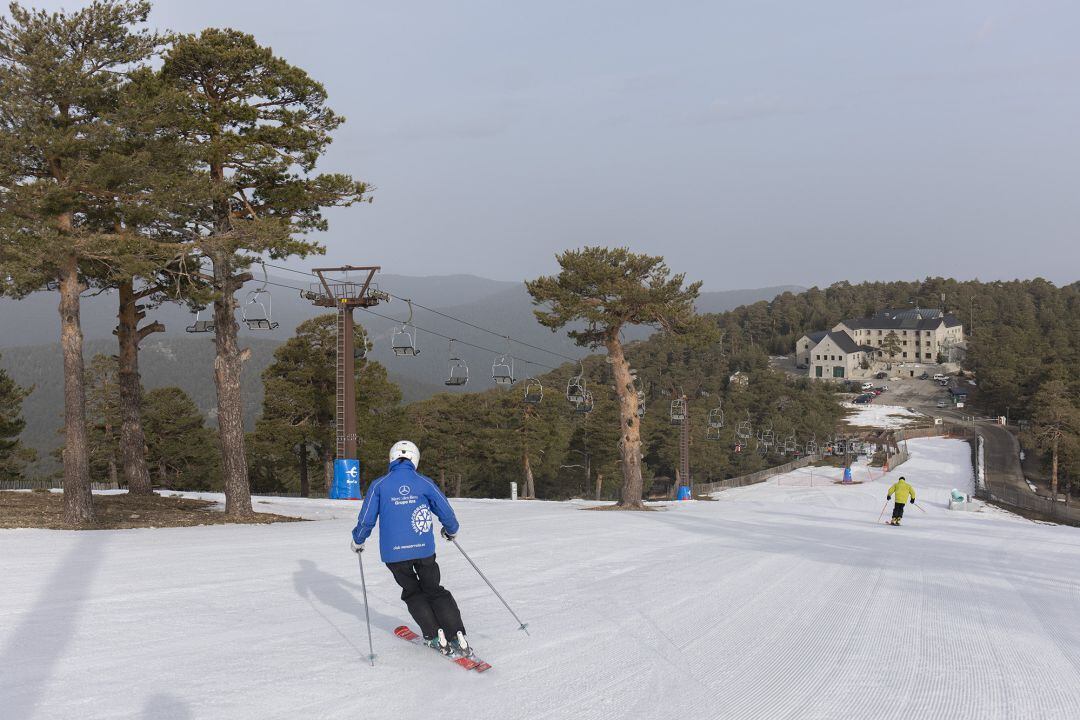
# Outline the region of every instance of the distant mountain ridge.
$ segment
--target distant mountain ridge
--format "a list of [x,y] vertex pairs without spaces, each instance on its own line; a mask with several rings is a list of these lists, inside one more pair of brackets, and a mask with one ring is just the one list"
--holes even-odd
[[[414,306],[414,320],[419,356],[397,358],[390,349],[393,332],[408,315],[407,304],[397,299],[374,308],[375,314],[359,311],[355,318],[366,329],[373,344],[373,358],[385,365],[408,403],[442,391],[473,392],[492,387],[491,370],[495,358],[507,352],[514,356],[514,374],[519,380],[588,354],[588,350],[574,345],[563,332],[553,333],[535,320],[531,299],[522,283],[491,280],[468,275],[416,277],[389,275],[376,276],[380,289],[493,331],[484,332]],[[62,366],[58,343],[57,293],[36,293],[21,301],[0,298],[0,363],[20,385],[36,387],[24,404],[24,442],[45,454],[59,445],[62,410]],[[212,422],[215,410],[212,335],[184,332],[194,317],[183,305],[168,303],[147,310],[147,316],[166,324],[167,332],[148,336],[139,359],[145,387],[180,386],[190,395]],[[299,323],[327,311],[299,298],[299,289],[308,287],[307,279],[299,277],[271,277],[272,314],[279,327],[273,331],[250,331],[241,323],[242,344],[252,349],[252,359],[245,365],[243,377],[245,423],[251,428],[262,404],[261,372],[272,360],[273,349],[291,336]],[[115,354],[115,297],[108,293],[84,298],[82,312],[87,359],[98,353]],[[803,288],[783,286],[702,293],[697,305],[700,312],[721,312]],[[457,339],[453,352],[469,365],[471,382],[464,388],[449,388],[443,384],[448,368],[449,342],[431,331]],[[628,339],[643,339],[653,332],[648,327],[628,330]],[[504,333],[543,350],[506,342]],[[239,297],[242,304],[258,283],[249,283]],[[40,467],[49,470],[56,464],[47,458]],[[294,286],[296,292],[276,285]]]

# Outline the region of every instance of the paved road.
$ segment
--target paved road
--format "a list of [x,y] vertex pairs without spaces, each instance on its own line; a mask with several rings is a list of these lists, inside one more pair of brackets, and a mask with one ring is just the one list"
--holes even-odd
[[[1019,445],[1014,435],[1006,428],[993,422],[988,421],[975,423],[975,431],[984,438],[987,480],[994,487],[1006,486],[1025,493],[1031,492],[1023,473],[1019,459]],[[902,379],[891,383],[892,398],[883,398],[885,402],[908,405],[928,415],[959,423],[965,421],[970,422],[970,411],[966,409],[956,409],[950,405],[944,408],[937,407],[937,400],[945,395],[940,386],[928,381]]]

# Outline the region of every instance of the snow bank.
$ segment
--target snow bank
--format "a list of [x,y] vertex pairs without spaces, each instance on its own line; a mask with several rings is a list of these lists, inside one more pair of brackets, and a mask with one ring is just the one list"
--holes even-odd
[[[378,665],[369,667],[357,559],[347,548],[356,503],[260,497],[273,511],[326,519],[303,523],[91,532],[0,530],[0,668],[0,717],[9,718],[239,719],[300,718],[580,719],[849,718],[899,719],[1068,718],[1080,711],[1080,529],[1037,524],[1004,514],[948,512],[944,506],[950,488],[968,489],[971,475],[968,445],[936,438],[909,442],[912,459],[896,471],[858,485],[788,486],[781,479],[721,493],[719,502],[671,503],[652,513],[585,512],[580,503],[455,501],[463,527],[460,542],[530,626],[527,637],[455,550],[439,542],[444,584],[457,595],[471,639],[495,669],[478,676],[391,636],[392,627],[409,620],[397,588],[372,551],[364,555]],[[888,486],[901,472],[911,481],[926,512],[911,509],[900,529],[876,522]]]
[[925,417],[921,414],[904,407],[892,405],[860,404],[849,403],[845,402],[842,406],[851,411],[845,419],[848,424],[860,427],[888,428],[889,429],[902,427]]

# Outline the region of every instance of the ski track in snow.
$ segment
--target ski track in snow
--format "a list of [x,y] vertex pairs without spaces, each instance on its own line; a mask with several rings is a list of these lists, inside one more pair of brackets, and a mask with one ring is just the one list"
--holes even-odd
[[[909,441],[911,460],[882,478],[877,470],[856,466],[857,486],[837,486],[838,468],[797,471],[762,484],[717,493],[718,502],[683,502],[653,513],[583,512],[586,502],[454,501],[463,527],[460,542],[525,620],[532,634],[526,636],[452,545],[438,544],[444,582],[456,595],[473,643],[494,668],[483,675],[468,673],[391,635],[396,624],[411,623],[391,576],[378,561],[375,537],[364,555],[377,663],[370,668],[358,567],[346,545],[359,503],[257,497],[258,509],[319,519],[297,524],[82,532],[0,530],[0,717],[165,720],[307,718],[575,718],[962,719],[1080,718],[1080,529],[1034,523],[998,510],[966,513],[945,510],[949,490],[971,488],[968,445],[938,438]],[[902,473],[913,483],[926,514],[909,507],[900,529],[877,521],[888,485]]]

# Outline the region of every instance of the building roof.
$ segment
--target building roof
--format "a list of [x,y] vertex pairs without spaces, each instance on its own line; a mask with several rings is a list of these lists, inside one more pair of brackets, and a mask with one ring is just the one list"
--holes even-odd
[[808,333],[805,335],[812,343],[816,344],[823,340],[825,336],[829,334],[829,331],[815,331],[817,332]]
[[967,390],[961,387],[949,387],[949,394],[955,397],[962,396],[966,397],[968,393]]
[[863,348],[851,338],[851,336],[844,332],[828,332],[828,337],[846,354],[863,351]]
[[884,313],[880,313],[870,318],[864,318],[852,319],[843,321],[844,325],[852,329],[909,330],[935,330],[944,323],[946,327],[956,327],[962,323],[953,315],[941,315],[931,318],[903,317],[892,317]]
[[879,312],[875,315],[876,318],[893,319],[913,319],[917,320],[928,319],[939,319],[943,318],[945,314],[942,310],[938,309],[923,308],[915,307],[916,308],[898,309],[886,309]]

